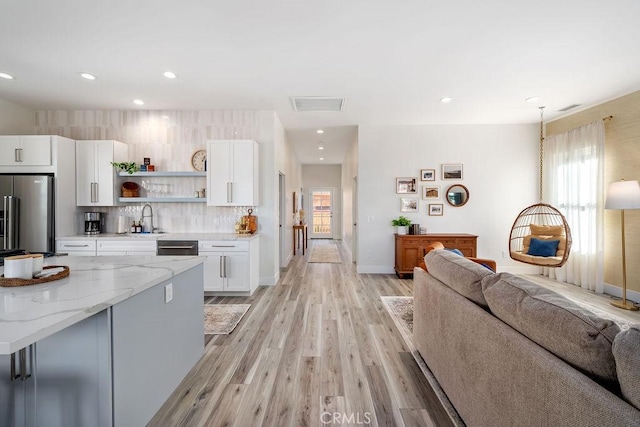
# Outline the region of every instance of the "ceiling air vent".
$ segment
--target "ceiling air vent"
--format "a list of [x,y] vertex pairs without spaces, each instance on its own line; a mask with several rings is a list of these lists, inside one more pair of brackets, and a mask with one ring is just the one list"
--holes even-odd
[[558,110],[558,111],[563,112],[565,112],[580,106],[582,104],[574,104],[570,105]]
[[292,105],[294,110],[300,112],[339,112],[343,110],[345,102],[345,98],[339,97],[328,97],[308,96],[306,97],[291,97]]

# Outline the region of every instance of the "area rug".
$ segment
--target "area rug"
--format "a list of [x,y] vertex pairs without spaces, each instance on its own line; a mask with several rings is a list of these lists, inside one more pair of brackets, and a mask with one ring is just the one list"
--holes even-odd
[[439,384],[416,349],[413,340],[413,297],[381,296],[382,302],[400,333],[406,345],[438,398],[455,426],[463,426],[465,425]]
[[231,333],[251,306],[250,304],[213,304],[204,306],[204,326],[205,334],[215,334],[219,335]]
[[324,242],[320,241],[316,242],[312,248],[308,261],[310,263],[341,263],[337,246],[334,242]]

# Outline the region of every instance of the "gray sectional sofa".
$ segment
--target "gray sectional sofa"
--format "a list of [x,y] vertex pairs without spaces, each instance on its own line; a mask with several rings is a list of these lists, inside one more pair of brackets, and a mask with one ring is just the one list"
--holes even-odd
[[424,256],[428,272],[418,267],[414,272],[414,341],[418,351],[464,422],[470,426],[640,426],[640,325],[621,330],[614,322],[600,318],[559,295],[522,278],[505,273],[496,274],[478,264],[445,250],[435,250]]

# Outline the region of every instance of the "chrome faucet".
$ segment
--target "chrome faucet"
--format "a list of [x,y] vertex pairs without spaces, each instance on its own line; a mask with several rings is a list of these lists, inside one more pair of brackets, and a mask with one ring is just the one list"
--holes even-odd
[[[141,213],[140,223],[143,224],[145,220],[145,217],[151,217],[149,233],[153,233],[156,229],[153,225],[153,211],[151,205],[147,203],[143,207]],[[149,215],[145,215],[145,211],[148,206],[150,213]]]

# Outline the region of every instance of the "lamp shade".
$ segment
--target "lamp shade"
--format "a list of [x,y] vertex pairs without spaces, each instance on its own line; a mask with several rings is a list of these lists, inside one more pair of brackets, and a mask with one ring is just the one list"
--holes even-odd
[[627,181],[622,180],[622,181],[613,182],[609,184],[605,204],[605,209],[615,209],[619,210],[628,209],[640,209],[640,186],[637,180]]

